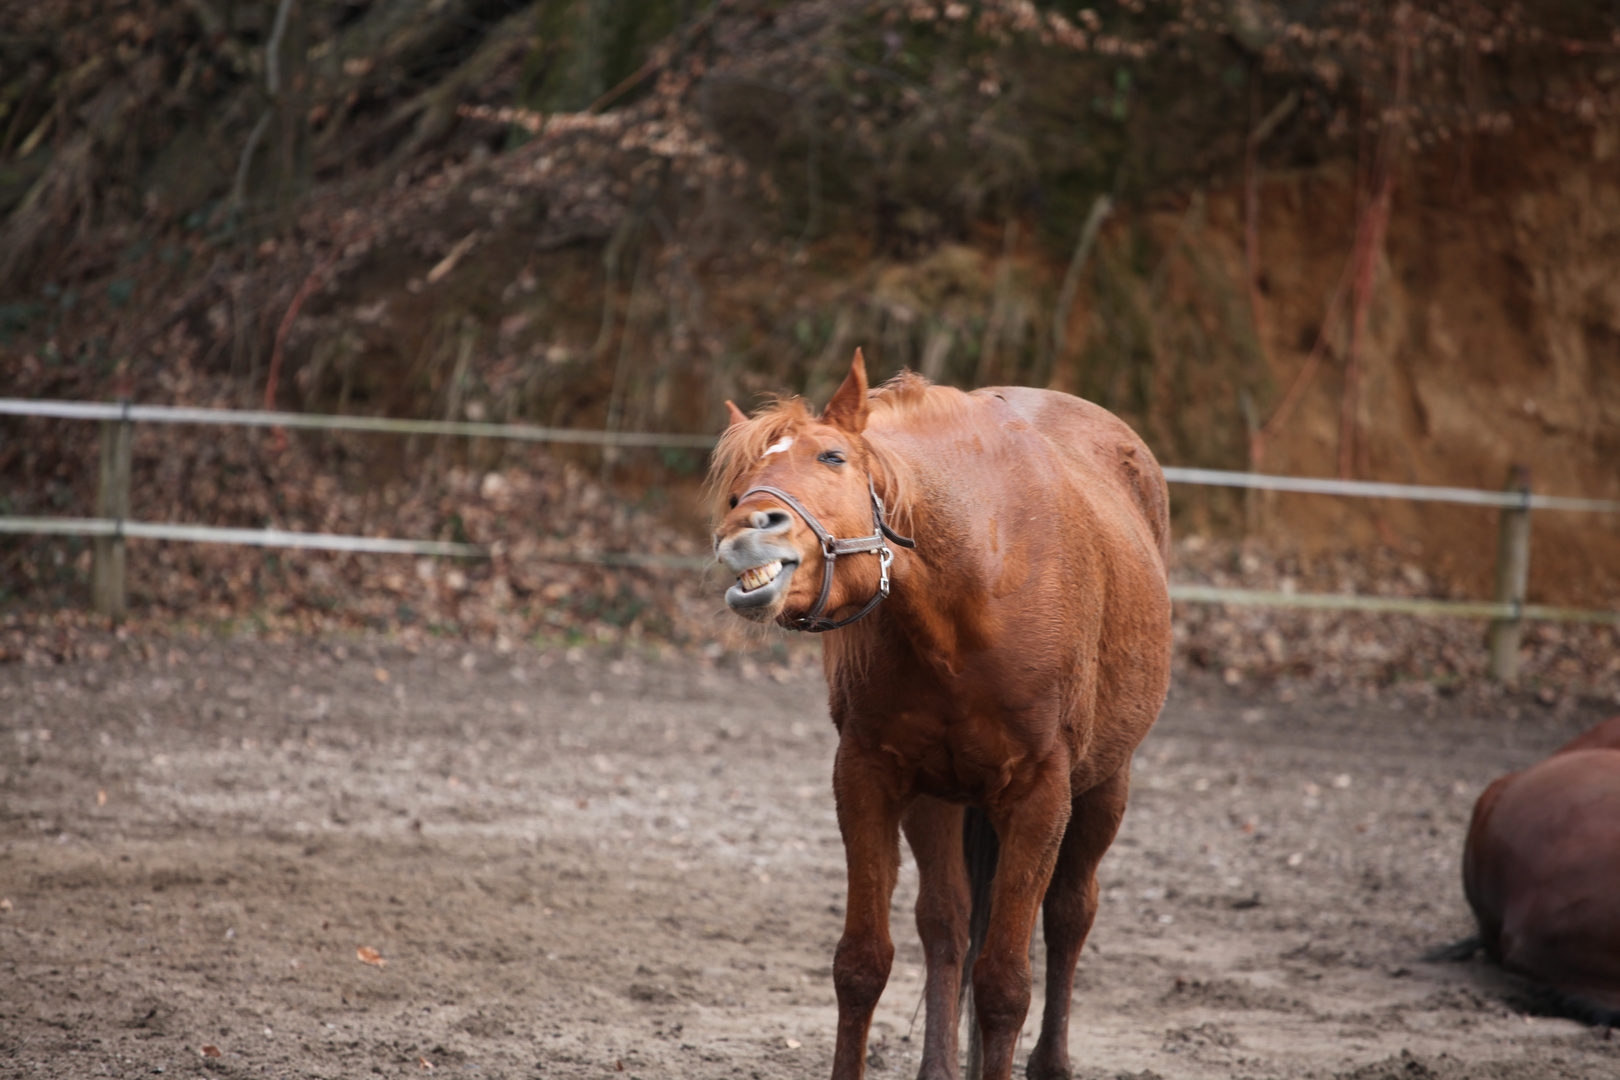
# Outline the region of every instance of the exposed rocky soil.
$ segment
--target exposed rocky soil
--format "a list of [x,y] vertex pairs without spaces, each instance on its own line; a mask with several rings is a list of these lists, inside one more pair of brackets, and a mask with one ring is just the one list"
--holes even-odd
[[[827,782],[833,738],[812,653],[788,651],[777,662],[586,651],[485,650],[429,641],[415,651],[369,639],[294,641],[117,639],[64,665],[0,667],[0,1067],[0,1075],[55,1078],[165,1074],[312,1077],[441,1073],[475,1076],[805,1077],[827,1071],[834,1011],[829,965],[843,898],[843,866]],[[1104,907],[1081,969],[1073,1043],[1080,1077],[1588,1077],[1620,1073],[1620,1045],[1571,1022],[1528,1015],[1521,993],[1481,962],[1430,964],[1421,955],[1471,930],[1458,881],[1459,845],[1474,795],[1491,777],[1535,759],[1602,714],[1589,705],[1489,697],[1263,691],[1194,672],[1180,677],[1162,721],[1137,755],[1132,810],[1103,870]],[[907,912],[916,880],[908,868],[895,901],[899,956],[874,1030],[873,1077],[909,1075],[917,1066],[921,958]]]

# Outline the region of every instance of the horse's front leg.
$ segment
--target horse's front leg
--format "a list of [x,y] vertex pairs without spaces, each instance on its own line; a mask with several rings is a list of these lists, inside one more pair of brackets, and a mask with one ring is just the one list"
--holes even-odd
[[858,1080],[863,1075],[866,1042],[873,1010],[887,982],[894,951],[889,929],[889,908],[899,866],[900,780],[891,759],[873,759],[847,738],[840,744],[835,760],[833,785],[848,870],[848,891],[845,929],[834,958],[834,979],[839,1015],[832,1075],[834,1080]]
[[926,958],[926,1032],[919,1080],[954,1080],[958,1075],[958,1020],[963,963],[969,944],[970,893],[963,855],[963,808],[929,797],[920,797],[906,809],[902,824],[917,863],[920,878],[915,920]]
[[1033,783],[1016,799],[993,804],[988,811],[1002,845],[992,891],[990,922],[984,944],[972,972],[973,995],[983,1041],[983,1080],[1010,1080],[1017,1039],[1028,1012],[1031,993],[1029,950],[1035,920],[1050,881],[1071,811],[1068,756],[1059,752],[1043,763]]

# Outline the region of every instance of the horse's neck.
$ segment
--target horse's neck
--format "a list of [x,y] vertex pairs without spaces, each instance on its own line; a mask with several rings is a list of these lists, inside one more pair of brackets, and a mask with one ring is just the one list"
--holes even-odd
[[934,474],[927,463],[926,444],[912,443],[895,454],[895,459],[912,472],[908,478],[913,495],[904,526],[917,549],[897,552],[890,598],[866,621],[864,648],[901,664],[913,657],[924,664],[935,661],[939,654],[954,652],[965,628],[958,624],[962,614],[959,599],[988,590],[988,583],[976,579],[983,569],[980,560],[970,557],[971,514],[988,512],[980,497],[989,494],[966,491]]

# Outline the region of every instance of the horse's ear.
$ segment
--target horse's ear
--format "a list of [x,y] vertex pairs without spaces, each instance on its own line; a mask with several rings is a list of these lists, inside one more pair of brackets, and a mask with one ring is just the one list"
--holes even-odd
[[747,422],[747,417],[729,398],[725,403],[728,411],[729,421],[728,426],[735,426]]
[[823,411],[822,421],[854,434],[862,433],[870,413],[867,397],[868,386],[863,353],[857,348],[848,374]]

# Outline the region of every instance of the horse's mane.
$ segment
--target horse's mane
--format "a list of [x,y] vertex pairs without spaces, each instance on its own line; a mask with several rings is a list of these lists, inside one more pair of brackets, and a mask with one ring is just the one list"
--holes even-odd
[[[903,533],[912,526],[915,492],[911,479],[912,469],[882,439],[884,428],[925,423],[932,418],[942,419],[960,409],[965,396],[936,387],[924,376],[905,370],[867,393],[872,412],[865,435],[875,484],[884,504],[889,524]],[[718,522],[728,510],[725,499],[740,479],[760,460],[766,449],[794,426],[816,420],[803,398],[795,396],[772,399],[746,422],[732,425],[723,433],[712,456],[707,485],[713,519]]]
[[927,405],[945,400],[945,395],[929,395],[933,385],[925,376],[909,370],[903,370],[877,388],[869,392],[869,401],[875,412],[885,413],[896,419],[912,419],[914,414],[925,412]]

